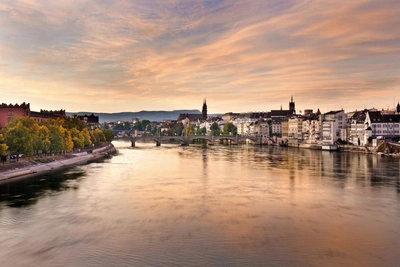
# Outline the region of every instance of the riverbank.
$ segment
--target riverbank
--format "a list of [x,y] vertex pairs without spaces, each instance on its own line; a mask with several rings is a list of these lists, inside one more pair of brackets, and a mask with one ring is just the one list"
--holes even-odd
[[[347,152],[367,154],[372,154],[382,156],[396,157],[398,158],[400,157],[400,153],[398,149],[394,150],[389,148],[390,144],[383,142],[381,142],[378,146],[374,147],[357,146],[351,145],[334,145],[334,149],[324,149],[322,145],[314,144],[302,144],[288,143],[287,145],[288,147],[297,148],[309,149],[318,150],[325,150],[330,151]],[[272,145],[278,146],[278,144],[274,144]]]
[[116,152],[115,147],[111,144],[106,144],[108,145],[98,148],[96,148],[89,152],[71,153],[49,157],[36,159],[37,160],[23,160],[19,162],[14,163],[0,164],[0,182],[12,179],[19,178],[25,178],[68,168],[73,166],[82,164],[105,157]]

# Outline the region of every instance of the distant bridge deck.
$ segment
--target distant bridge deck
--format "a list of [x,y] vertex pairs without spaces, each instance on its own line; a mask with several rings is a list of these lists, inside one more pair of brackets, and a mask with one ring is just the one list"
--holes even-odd
[[158,146],[160,146],[162,142],[172,142],[174,141],[186,146],[190,144],[194,140],[206,140],[209,145],[213,145],[217,142],[221,140],[229,140],[233,144],[237,144],[241,141],[249,140],[255,144],[260,145],[262,144],[262,136],[252,136],[230,135],[222,135],[218,136],[202,135],[190,135],[188,136],[139,136],[141,137],[136,136],[132,136],[130,140],[133,148],[134,146],[135,148],[136,142],[154,142]]

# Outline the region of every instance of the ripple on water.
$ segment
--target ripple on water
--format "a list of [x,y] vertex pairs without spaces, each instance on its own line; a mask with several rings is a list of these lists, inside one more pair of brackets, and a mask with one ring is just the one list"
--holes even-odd
[[[366,156],[306,150],[245,146],[182,147],[173,145],[157,147],[152,144],[144,144],[132,149],[127,143],[119,143],[119,154],[109,160],[80,166],[63,174],[22,183],[2,189],[7,195],[0,205],[0,258],[6,258],[8,266],[393,266],[400,261],[397,249],[400,245],[398,181],[399,164]],[[22,206],[10,207],[11,198],[36,200]]]

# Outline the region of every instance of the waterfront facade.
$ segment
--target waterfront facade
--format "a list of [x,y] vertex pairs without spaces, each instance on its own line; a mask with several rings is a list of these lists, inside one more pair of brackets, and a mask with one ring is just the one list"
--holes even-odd
[[347,116],[344,111],[345,110],[340,110],[336,111],[331,111],[327,113],[323,114],[322,125],[322,143],[325,144],[333,144],[341,138],[343,129],[344,130],[346,130],[347,124]]
[[378,111],[367,111],[364,126],[371,128],[371,137],[373,138],[382,137],[383,139],[388,138],[398,137],[400,134],[400,114],[383,114]]

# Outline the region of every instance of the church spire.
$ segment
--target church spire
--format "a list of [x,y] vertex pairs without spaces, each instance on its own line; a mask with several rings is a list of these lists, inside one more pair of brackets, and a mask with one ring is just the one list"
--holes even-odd
[[206,100],[204,97],[202,110],[203,120],[206,120],[208,115],[207,114],[207,105]]

